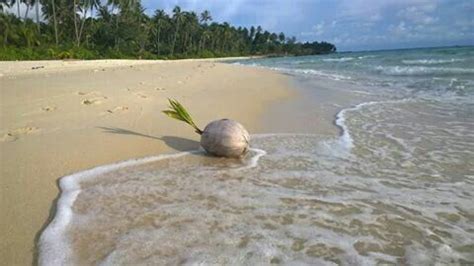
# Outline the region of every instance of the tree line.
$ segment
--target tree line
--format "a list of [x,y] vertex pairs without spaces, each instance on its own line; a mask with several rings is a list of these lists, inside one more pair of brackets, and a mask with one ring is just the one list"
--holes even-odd
[[[336,46],[327,42],[297,42],[295,37],[288,38],[284,33],[274,33],[264,30],[260,27],[235,27],[226,22],[222,23],[213,22],[210,12],[206,10],[199,14],[191,11],[184,11],[177,5],[170,14],[158,9],[152,16],[147,16],[140,0],[0,0],[0,34],[2,38],[0,50],[0,60],[71,58],[87,59],[100,58],[128,58],[161,59],[256,55],[309,55],[336,52]],[[34,20],[29,18],[30,11],[34,13]],[[27,8],[21,11],[20,4]],[[9,8],[13,13],[5,12]]]

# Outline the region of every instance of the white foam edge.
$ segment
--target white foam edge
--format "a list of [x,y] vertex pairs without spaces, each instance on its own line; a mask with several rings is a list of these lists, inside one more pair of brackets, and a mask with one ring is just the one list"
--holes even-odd
[[345,122],[346,120],[346,113],[349,112],[360,110],[362,108],[366,106],[373,105],[380,102],[371,101],[370,102],[366,102],[358,104],[352,107],[346,108],[339,111],[336,115],[335,123],[342,131],[342,133],[340,137],[341,142],[349,149],[352,149],[354,145],[353,143],[353,139]]
[[325,135],[310,133],[261,133],[259,134],[254,134],[252,135],[252,139],[258,139],[272,137],[281,137],[302,136],[312,137],[321,136],[327,136]]
[[257,68],[269,69],[272,70],[285,73],[295,73],[307,75],[314,75],[327,78],[331,80],[339,81],[344,80],[351,80],[352,78],[353,77],[337,74],[327,73],[325,72],[313,69],[303,69],[293,68],[295,69],[280,67],[274,67],[256,64],[257,63],[245,64],[237,62],[236,61],[235,65],[247,66]]
[[[346,124],[346,117],[347,113],[360,110],[365,107],[374,105],[378,104],[397,103],[401,103],[411,101],[415,99],[409,98],[405,98],[403,99],[399,99],[383,101],[373,101],[363,102],[355,105],[351,107],[341,109],[336,115],[334,122],[341,130],[341,134],[338,138],[337,141],[347,153],[349,151],[354,147],[354,141]],[[252,136],[253,139],[266,138],[264,137],[287,136],[320,136],[322,135],[307,133],[266,133],[253,135]],[[331,141],[330,146],[335,143]]]
[[236,170],[241,170],[253,168],[257,166],[259,161],[261,157],[267,154],[268,153],[264,150],[256,148],[250,148],[249,150],[254,152],[257,154],[251,157],[253,158],[250,159],[248,164],[242,167],[235,169]]
[[409,101],[413,100],[410,98],[403,99],[394,100],[380,101],[372,101],[360,103],[352,107],[341,109],[336,115],[335,123],[342,131],[341,135],[339,140],[344,147],[350,150],[354,147],[354,141],[350,133],[350,131],[345,122],[346,120],[346,114],[349,112],[357,111],[365,107],[379,104],[396,103],[400,103]]
[[65,265],[70,257],[72,253],[68,244],[68,241],[65,235],[65,229],[72,219],[72,207],[80,191],[80,183],[92,177],[133,165],[139,165],[161,160],[181,157],[187,155],[199,153],[199,151],[189,151],[175,154],[165,154],[137,159],[133,159],[96,167],[60,178],[59,184],[61,193],[57,203],[56,213],[52,221],[42,233],[39,242],[39,257],[38,261],[39,265]]
[[[54,218],[42,233],[39,242],[39,257],[38,261],[39,265],[65,265],[71,257],[72,253],[71,249],[65,234],[66,229],[72,219],[73,214],[71,209],[75,201],[81,190],[80,183],[93,177],[112,171],[131,166],[136,166],[161,160],[177,158],[188,155],[202,153],[202,150],[196,150],[171,154],[165,154],[137,159],[133,159],[100,166],[79,172],[60,178],[59,185],[61,192],[60,196],[56,205],[56,212]],[[242,170],[256,167],[260,158],[267,154],[265,150],[254,148],[250,148],[250,150],[256,153],[245,166],[233,170]]]

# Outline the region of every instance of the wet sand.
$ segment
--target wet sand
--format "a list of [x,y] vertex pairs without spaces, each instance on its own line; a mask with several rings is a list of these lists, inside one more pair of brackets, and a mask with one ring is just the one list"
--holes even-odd
[[[193,60],[169,62],[155,61],[106,60],[96,61],[0,62],[0,177],[1,185],[0,256],[4,265],[27,265],[34,262],[36,239],[54,213],[54,201],[58,194],[57,180],[62,176],[99,165],[133,158],[198,148],[199,136],[188,126],[168,118],[160,112],[167,107],[167,97],[176,98],[189,109],[197,124],[202,127],[213,119],[224,118],[233,118],[244,124],[251,133],[269,132],[269,126],[261,120],[270,118],[275,109],[269,107],[294,97],[296,93],[286,76],[266,70],[226,64],[205,60]],[[283,122],[273,114],[271,131],[288,131]]]

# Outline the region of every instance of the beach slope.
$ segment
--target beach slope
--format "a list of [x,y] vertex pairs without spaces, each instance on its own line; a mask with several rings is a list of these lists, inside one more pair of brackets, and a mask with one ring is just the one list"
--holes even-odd
[[203,60],[169,61],[104,60],[99,61],[60,61],[0,62],[0,177],[1,187],[0,256],[4,265],[29,265],[35,260],[35,243],[41,232],[54,214],[54,201],[58,194],[57,180],[62,176],[99,165],[133,158],[199,148],[199,136],[188,126],[168,118],[160,112],[167,107],[167,98],[176,98],[188,108],[201,128],[213,119],[232,118],[241,122],[252,134],[263,131],[260,121],[269,105],[292,95],[287,78],[280,74],[265,70]]

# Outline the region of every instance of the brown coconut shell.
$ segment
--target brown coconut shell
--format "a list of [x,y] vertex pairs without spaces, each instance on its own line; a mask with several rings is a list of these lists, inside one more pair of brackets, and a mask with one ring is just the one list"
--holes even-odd
[[233,120],[227,119],[223,119],[219,120],[213,121],[206,126],[202,133],[200,143],[203,148],[210,154],[217,156],[232,157],[236,158],[241,157],[248,151],[250,138],[249,134],[245,128],[239,123]]

